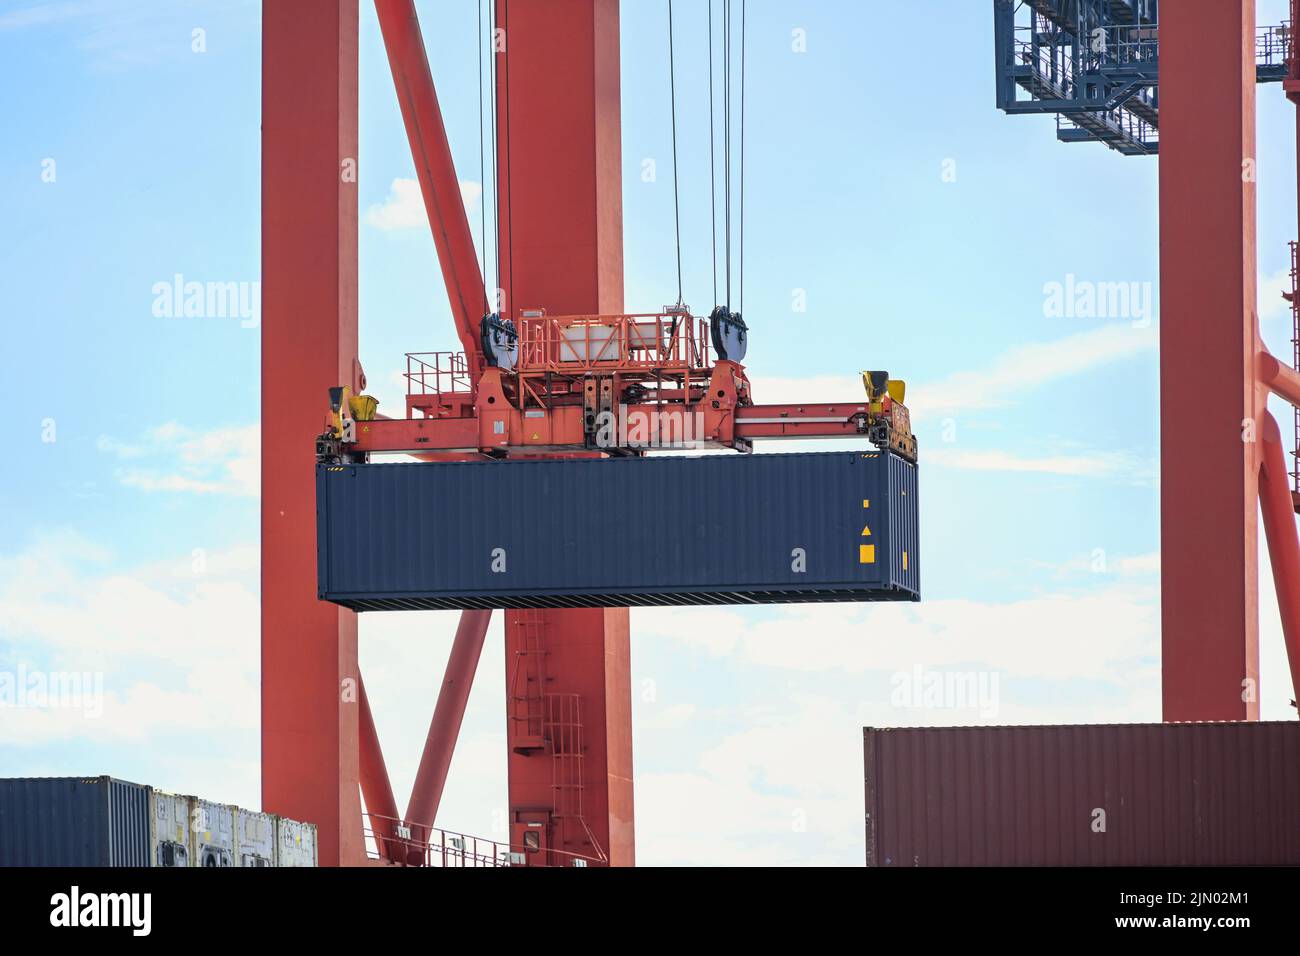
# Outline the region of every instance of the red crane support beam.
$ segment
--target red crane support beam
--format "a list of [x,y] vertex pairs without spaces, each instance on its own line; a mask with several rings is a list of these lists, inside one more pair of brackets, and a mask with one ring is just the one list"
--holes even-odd
[[[623,314],[619,0],[496,0],[496,24],[505,31],[505,50],[497,54],[501,271],[508,309],[539,307],[557,315]],[[527,821],[548,821],[554,848],[595,856],[587,841],[594,838],[613,866],[634,864],[629,618],[624,609],[573,609],[539,612],[541,624],[533,628],[526,613],[506,612],[506,677],[511,682],[530,655],[546,676],[545,686],[507,686],[507,694],[580,697],[583,747],[580,759],[564,761],[564,755],[511,748],[508,759],[511,843],[522,843]],[[574,795],[561,774],[578,771],[582,821],[564,813],[556,794]],[[539,646],[530,648],[528,635],[536,632]]]
[[1260,501],[1290,669],[1294,699],[1300,700],[1300,537],[1297,532],[1285,451],[1279,426],[1271,414],[1265,411],[1262,426],[1262,467],[1260,485]]
[[356,614],[316,599],[313,438],[322,428],[322,398],[333,385],[349,384],[359,392],[360,368],[357,359],[357,197],[355,177],[346,175],[357,158],[358,0],[277,0],[263,5],[262,106],[262,325],[261,547],[262,803],[266,811],[317,824],[321,865],[357,864],[365,858],[360,818]]
[[1300,372],[1276,359],[1260,344],[1256,365],[1259,384],[1296,406],[1300,406]]
[[1257,719],[1258,681],[1258,610],[1257,551],[1258,441],[1244,440],[1263,410],[1256,388],[1256,251],[1254,2],[1225,3],[1220,0],[1181,0],[1161,6],[1161,51],[1160,238],[1162,317],[1160,333],[1161,421],[1162,680],[1163,716],[1166,721]]
[[479,327],[484,314],[491,311],[431,73],[413,0],[375,0],[375,5],[429,221],[448,294],[456,330],[468,362],[472,381],[476,383],[483,367]]
[[[415,780],[406,816],[406,824],[412,828],[412,839],[421,847],[427,842],[430,827],[434,824],[477,666],[492,613],[488,610],[462,612]],[[417,849],[417,859],[424,855]]]
[[382,857],[391,858],[394,837],[393,822],[397,817],[397,807],[363,680],[358,672],[357,685],[359,709],[359,773],[361,790],[377,849]]

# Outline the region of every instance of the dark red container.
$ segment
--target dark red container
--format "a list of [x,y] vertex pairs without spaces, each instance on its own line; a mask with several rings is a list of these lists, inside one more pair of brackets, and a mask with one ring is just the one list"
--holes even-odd
[[872,866],[1233,865],[1300,864],[1300,722],[1217,722],[1203,723],[864,729],[867,865]]

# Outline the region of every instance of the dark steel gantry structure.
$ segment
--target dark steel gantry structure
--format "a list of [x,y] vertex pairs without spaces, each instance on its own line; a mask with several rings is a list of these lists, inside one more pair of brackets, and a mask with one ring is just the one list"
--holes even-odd
[[[1124,155],[1151,155],[1158,152],[1160,122],[1158,0],[994,0],[996,97],[997,107],[1011,114],[1056,114],[1058,139],[1064,142],[1101,142]],[[1256,82],[1281,82],[1287,78],[1291,34],[1288,23],[1254,29]]]

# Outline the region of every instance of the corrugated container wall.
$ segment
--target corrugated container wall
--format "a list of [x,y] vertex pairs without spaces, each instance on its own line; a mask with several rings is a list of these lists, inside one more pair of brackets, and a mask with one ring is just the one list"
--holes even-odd
[[275,865],[276,831],[275,818],[272,814],[261,813],[235,808],[235,837],[236,865],[242,867],[270,867]]
[[276,817],[277,848],[277,867],[314,867],[318,865],[317,842],[317,829],[314,824],[302,823],[285,818]]
[[153,790],[150,796],[151,812],[150,851],[151,865],[156,867],[181,868],[192,866],[190,842],[191,816],[195,798]]
[[357,610],[908,600],[920,598],[916,467],[890,453],[868,452],[320,466],[317,479],[319,596]]
[[149,867],[149,788],[103,776],[88,778],[0,778],[0,866],[24,866]]
[[231,867],[236,865],[235,848],[235,808],[231,806],[195,798],[191,807],[192,825],[190,847],[191,865],[197,867]]
[[880,729],[864,729],[867,864],[879,866],[1099,865],[1221,865],[1300,864],[1300,722],[1263,722]]

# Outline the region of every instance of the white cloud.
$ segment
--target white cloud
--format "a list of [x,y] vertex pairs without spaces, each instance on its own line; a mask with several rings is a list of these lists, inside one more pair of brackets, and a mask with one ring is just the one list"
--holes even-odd
[[648,609],[636,612],[637,630],[699,649],[706,655],[790,671],[849,674],[909,672],[917,663],[925,667],[965,667],[998,671],[1017,677],[1047,680],[1094,679],[1126,684],[1135,665],[1159,657],[1157,592],[1154,587],[1124,584],[1097,591],[1048,594],[1002,604],[956,599],[911,603],[797,605],[778,608],[760,621],[737,609]]
[[[399,177],[393,180],[388,197],[383,203],[370,206],[366,215],[366,223],[379,229],[389,231],[428,227],[428,217],[419,183],[416,179]],[[476,181],[463,180],[459,182],[462,200],[467,210],[474,209],[482,194],[482,185]]]
[[837,401],[860,402],[865,401],[865,394],[860,374],[834,375],[802,377],[757,376],[751,380],[753,399],[757,404],[794,404],[808,402],[832,402]]
[[1129,358],[1153,348],[1158,340],[1156,325],[1140,327],[1125,323],[1111,323],[1053,341],[1033,343],[1015,347],[1005,352],[984,369],[957,372],[944,379],[918,387],[910,393],[909,407],[916,418],[1003,407],[1025,392],[1057,380],[1086,372],[1104,364]]
[[1124,556],[1119,559],[1118,566],[1120,573],[1127,575],[1135,575],[1159,573],[1161,566],[1160,553],[1156,551],[1140,555]]
[[206,431],[196,431],[172,422],[149,430],[137,441],[127,443],[106,435],[99,436],[96,447],[120,460],[134,462],[116,469],[114,473],[120,484],[147,492],[214,494],[256,497],[260,489],[260,425],[222,427]]
[[1291,304],[1282,297],[1283,292],[1290,293],[1292,286],[1289,267],[1284,267],[1271,275],[1261,274],[1258,280],[1257,298],[1259,317],[1262,322],[1291,317]]
[[[1155,324],[1144,327],[1115,322],[1048,342],[1030,343],[1007,350],[982,369],[962,370],[934,382],[909,383],[907,403],[914,420],[1012,405],[1026,391],[1152,350],[1159,339]],[[800,377],[756,376],[752,381],[755,400],[763,404],[855,400],[865,398],[860,375],[848,373],[840,375]]]
[[1058,579],[1080,574],[1115,574],[1125,577],[1137,577],[1160,573],[1160,555],[1158,551],[1145,554],[1110,556],[1103,549],[1093,552],[1079,555],[1063,563],[1055,564],[1044,562],[1035,562],[1034,566],[1054,571]]
[[1066,454],[1039,456],[1023,456],[995,450],[959,450],[939,447],[926,450],[924,460],[927,465],[964,470],[1048,474],[1083,477],[1129,477],[1144,482],[1149,481],[1154,471],[1154,463],[1141,460],[1125,453],[1092,452],[1081,454]]
[[[20,553],[0,556],[0,605],[6,609],[0,624],[0,670],[102,675],[102,698],[94,713],[80,707],[5,707],[0,722],[0,747],[7,750],[12,771],[61,773],[114,772],[125,775],[110,763],[150,754],[157,772],[143,782],[256,806],[259,689],[258,608],[255,565],[249,569],[249,547],[212,551],[196,566],[193,548],[177,542],[175,557],[148,566],[122,567],[111,552],[71,531],[42,536]],[[102,763],[89,767],[67,761],[84,761],[86,744]]]

